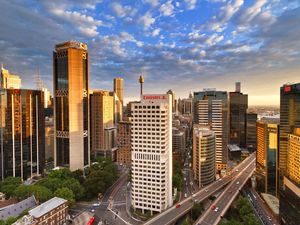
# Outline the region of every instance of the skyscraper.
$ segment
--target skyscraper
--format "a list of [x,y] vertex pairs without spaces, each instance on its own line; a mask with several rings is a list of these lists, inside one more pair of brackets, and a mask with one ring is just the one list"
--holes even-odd
[[287,154],[288,134],[293,133],[295,127],[300,127],[300,83],[296,84],[282,86],[280,90],[280,158],[279,156],[280,176],[282,179],[285,174],[287,165]]
[[256,174],[258,190],[261,192],[270,194],[278,197],[278,183],[279,185],[278,176],[278,158],[279,142],[278,144],[279,138],[279,128],[278,124],[274,123],[270,123],[262,121],[257,122],[257,139],[256,162]]
[[115,124],[122,120],[123,112],[123,79],[121,78],[114,78],[114,84],[115,102]]
[[175,113],[176,112],[175,97],[175,92],[172,90],[170,90],[166,93],[169,94],[170,94],[172,98],[172,112]]
[[214,132],[207,128],[203,127],[198,127],[196,126],[193,130],[193,167],[194,177],[197,181],[200,188],[211,183],[215,180],[215,168],[216,170],[215,161],[215,155],[216,153],[215,148],[215,144],[216,138]]
[[241,87],[239,82],[236,83],[236,88],[235,92],[230,92],[229,95],[229,143],[238,145],[240,147],[246,147],[246,116],[248,105],[248,95],[241,93]]
[[3,64],[1,67],[0,88],[7,89],[12,89],[10,88],[16,89],[20,89],[21,87],[21,78],[17,75],[10,74],[9,71],[3,68]]
[[109,149],[107,149],[108,143],[106,143],[106,134],[105,136],[106,131],[105,129],[114,127],[114,106],[113,108],[114,102],[114,97],[110,96],[108,91],[98,90],[100,91],[92,91],[90,95],[90,110],[91,122],[90,126],[91,134],[91,151],[93,155],[98,155],[98,154],[107,156]]
[[300,183],[297,177],[299,177],[300,171],[297,167],[299,164],[299,154],[297,154],[300,147],[298,142],[300,123],[300,83],[295,84],[289,84],[283,85],[280,89],[280,153],[279,157],[280,175],[280,207],[279,211],[282,224],[297,225],[300,217]]
[[211,130],[215,132],[216,138],[216,165],[217,171],[226,170],[227,168],[228,150],[227,152],[228,136],[228,103],[227,92],[223,91],[217,91],[214,89],[205,89],[201,92],[194,92],[194,123],[204,126],[209,126]]
[[1,149],[0,160],[1,180],[9,176],[19,177],[23,180],[42,174],[43,172],[45,161],[45,133],[44,110],[44,101],[42,92],[36,90],[14,89],[0,89],[0,143]]
[[249,151],[254,151],[256,150],[257,140],[257,129],[256,131],[257,114],[255,113],[247,113],[246,116],[246,146]]
[[55,45],[55,51],[53,52],[54,98],[54,132],[55,136],[54,149],[55,166],[69,167],[72,170],[81,169],[90,164],[90,144],[89,123],[90,119],[89,112],[89,77],[88,56],[87,45],[76,41],[70,41]]
[[161,212],[172,205],[172,101],[170,95],[143,95],[140,103],[132,103],[132,114],[133,118],[132,125],[132,186],[131,195],[133,208],[142,210],[143,214],[147,209],[151,212]]

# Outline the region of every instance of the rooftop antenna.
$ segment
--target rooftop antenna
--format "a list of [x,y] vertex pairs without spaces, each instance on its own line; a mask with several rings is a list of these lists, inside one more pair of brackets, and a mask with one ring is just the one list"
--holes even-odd
[[143,75],[142,75],[141,74],[139,78],[140,88],[140,94],[142,97],[143,93],[143,89],[144,77]]
[[36,77],[35,80],[36,78],[35,83],[36,81],[36,87],[38,90],[42,90],[44,86],[43,83],[43,82],[40,76],[40,71],[38,66]]

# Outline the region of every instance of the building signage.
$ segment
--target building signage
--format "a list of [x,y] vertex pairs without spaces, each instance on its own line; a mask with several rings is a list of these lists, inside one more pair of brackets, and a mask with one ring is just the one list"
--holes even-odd
[[158,100],[162,99],[165,100],[166,98],[166,96],[162,95],[151,95],[147,96],[143,96],[143,99],[146,100]]

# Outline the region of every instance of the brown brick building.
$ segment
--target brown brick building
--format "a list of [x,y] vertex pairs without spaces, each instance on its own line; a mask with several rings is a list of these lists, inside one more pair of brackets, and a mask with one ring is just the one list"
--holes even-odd
[[118,125],[117,138],[117,148],[118,146],[117,155],[117,162],[120,163],[127,164],[127,165],[131,164],[131,125],[132,125],[130,117],[124,117],[122,122],[121,120]]
[[33,209],[29,211],[29,215],[33,217],[34,224],[41,225],[60,225],[65,224],[68,218],[68,201],[64,199],[57,197],[55,197],[45,202]]

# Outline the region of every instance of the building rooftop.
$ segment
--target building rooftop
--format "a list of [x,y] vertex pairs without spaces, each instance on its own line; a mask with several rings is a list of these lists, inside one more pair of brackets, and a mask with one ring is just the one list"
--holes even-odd
[[234,152],[241,151],[241,149],[238,145],[234,144],[230,144],[229,143],[228,148],[230,152]]
[[58,197],[54,197],[46,202],[29,211],[29,215],[33,216],[34,218],[38,218],[42,216],[48,212],[67,202],[67,200]]
[[274,214],[278,215],[279,213],[279,199],[272,195],[264,193],[261,194],[263,198],[269,207],[270,207]]
[[10,205],[0,209],[0,220],[5,220],[9,218],[10,217],[16,217],[24,211],[24,210],[35,207],[37,204],[36,200],[34,196],[31,196],[26,199],[15,204]]

